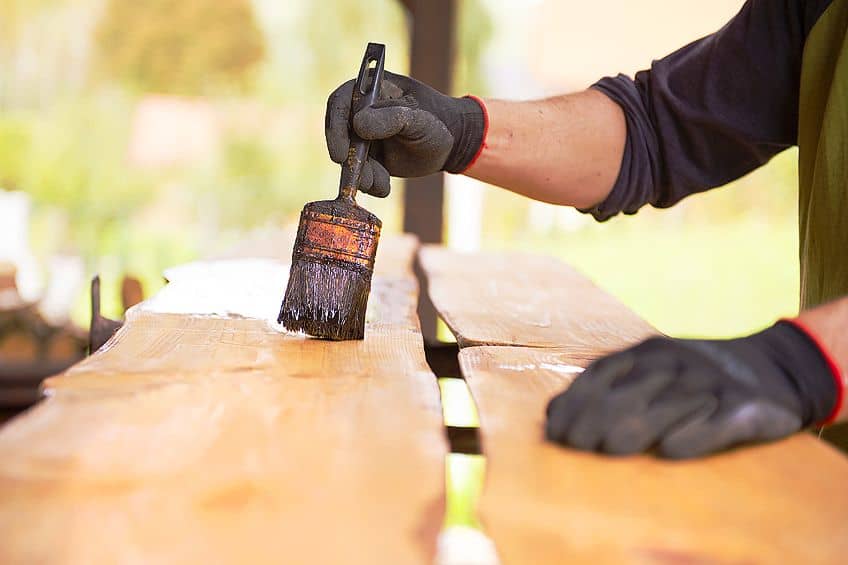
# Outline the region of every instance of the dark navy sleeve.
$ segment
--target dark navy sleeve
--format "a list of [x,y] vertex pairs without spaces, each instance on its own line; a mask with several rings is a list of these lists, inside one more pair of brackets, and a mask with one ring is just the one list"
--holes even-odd
[[719,186],[744,175],[796,143],[801,62],[804,43],[811,28],[832,0],[748,0],[737,15],[720,30],[652,63],[650,69],[637,73],[634,80],[624,75],[604,78],[593,86],[621,106],[626,116],[627,137],[619,176],[607,200],[587,211],[601,222],[619,213],[633,214],[646,203],[661,208],[670,207],[686,196]]

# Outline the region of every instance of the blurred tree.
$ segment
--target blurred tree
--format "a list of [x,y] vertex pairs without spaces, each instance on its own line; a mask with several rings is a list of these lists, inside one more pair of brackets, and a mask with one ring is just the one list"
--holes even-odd
[[0,164],[0,189],[11,190],[18,189],[23,172],[23,163],[29,147],[30,134],[26,120],[9,117],[0,117]]
[[[342,81],[353,76],[357,70],[358,58],[367,41],[378,41],[388,45],[387,68],[395,72],[403,73],[408,71],[408,30],[405,10],[400,0],[374,0],[368,10],[349,0],[326,0],[308,4],[303,30],[307,31],[313,70],[309,86],[314,90],[327,94]],[[457,31],[454,93],[472,92],[484,95],[487,88],[481,63],[486,47],[494,32],[492,19],[481,0],[457,0]]]
[[[31,143],[23,164],[20,186],[28,191],[37,207],[58,207],[68,213],[69,243],[92,254],[100,252],[99,246],[105,243],[105,233],[110,225],[122,223],[152,197],[151,186],[141,174],[127,171],[123,157],[126,145],[126,124],[119,121],[97,120],[98,112],[114,115],[129,104],[116,100],[97,100],[85,105],[79,104],[57,108],[41,122],[33,125]],[[64,131],[75,132],[86,131],[85,135],[63,133]]]
[[324,0],[307,3],[300,32],[307,47],[305,62],[308,72],[302,79],[305,89],[323,102],[333,89],[342,82],[354,76],[358,69],[367,42],[380,42],[387,46],[387,69],[401,73],[408,70],[408,37],[404,8],[399,0],[370,0],[367,4],[348,0]]
[[0,33],[0,44],[12,44],[17,37],[19,23],[27,17],[44,9],[54,7],[62,3],[64,0],[0,0]]
[[44,108],[62,96],[75,95],[81,91],[88,81],[88,66],[91,30],[102,9],[103,0],[0,0],[0,111],[27,108]]
[[76,250],[90,257],[101,254],[111,227],[123,225],[140,208],[154,197],[155,186],[150,178],[126,167],[125,158],[128,123],[120,117],[127,114],[132,100],[104,95],[98,98],[57,105],[46,110],[5,112],[0,115],[0,186],[26,191],[32,198],[36,214],[54,210],[63,210],[64,221],[50,225],[55,241],[63,251]]
[[250,0],[218,0],[211,2],[204,0],[109,0],[96,34],[99,70],[133,89],[183,95],[201,95],[220,87],[247,87],[252,71],[265,55],[264,39],[255,19]]
[[218,227],[226,229],[237,228],[248,228],[259,225],[275,216],[280,206],[275,189],[279,187],[277,165],[278,157],[273,147],[265,141],[252,137],[240,137],[236,136],[226,140],[220,156],[211,170],[203,171],[207,175],[193,188],[198,191],[196,196],[197,200],[213,203],[205,211],[206,215],[211,215]]

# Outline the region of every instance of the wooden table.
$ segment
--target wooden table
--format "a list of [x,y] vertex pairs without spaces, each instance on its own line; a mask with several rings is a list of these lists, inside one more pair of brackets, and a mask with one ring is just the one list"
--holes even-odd
[[[272,325],[286,281],[290,243],[262,239],[246,247],[259,258],[232,258],[187,265],[167,272],[170,283],[158,295],[128,311],[126,324],[101,351],[45,384],[47,399],[0,430],[0,563],[433,563],[445,505],[444,468],[448,451],[435,376],[427,366],[415,308],[418,290],[410,268],[417,246],[413,238],[383,238],[363,342],[331,343],[283,333]],[[690,463],[667,463],[647,457],[612,459],[577,453],[544,443],[541,430],[544,403],[595,356],[653,333],[649,325],[565,265],[529,256],[460,255],[429,247],[421,255],[434,301],[461,344],[460,363],[477,403],[488,475],[480,506],[481,519],[503,563],[623,562],[652,563],[840,563],[848,548],[848,461],[809,435]]]

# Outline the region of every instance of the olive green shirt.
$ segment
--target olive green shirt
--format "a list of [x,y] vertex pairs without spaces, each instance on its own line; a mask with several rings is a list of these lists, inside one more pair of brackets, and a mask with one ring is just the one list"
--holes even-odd
[[808,308],[848,294],[848,0],[834,0],[813,27],[806,42],[803,55],[799,109],[799,214],[802,308]]

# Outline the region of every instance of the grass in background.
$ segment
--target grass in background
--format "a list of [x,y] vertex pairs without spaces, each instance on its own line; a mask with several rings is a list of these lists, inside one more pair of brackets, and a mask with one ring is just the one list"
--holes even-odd
[[481,455],[473,455],[457,453],[451,453],[446,456],[445,464],[446,478],[446,503],[445,518],[443,527],[463,526],[483,530],[477,515],[477,509],[484,485],[486,468],[486,458]]
[[617,226],[602,230],[587,229],[577,233],[551,237],[527,236],[501,243],[505,247],[531,251],[562,258],[620,299],[663,332],[677,336],[730,337],[762,328],[781,316],[794,314],[798,307],[798,264],[788,258],[797,244],[797,228],[794,223],[768,224],[757,222],[734,222],[718,225],[657,226],[651,229],[636,230]]

